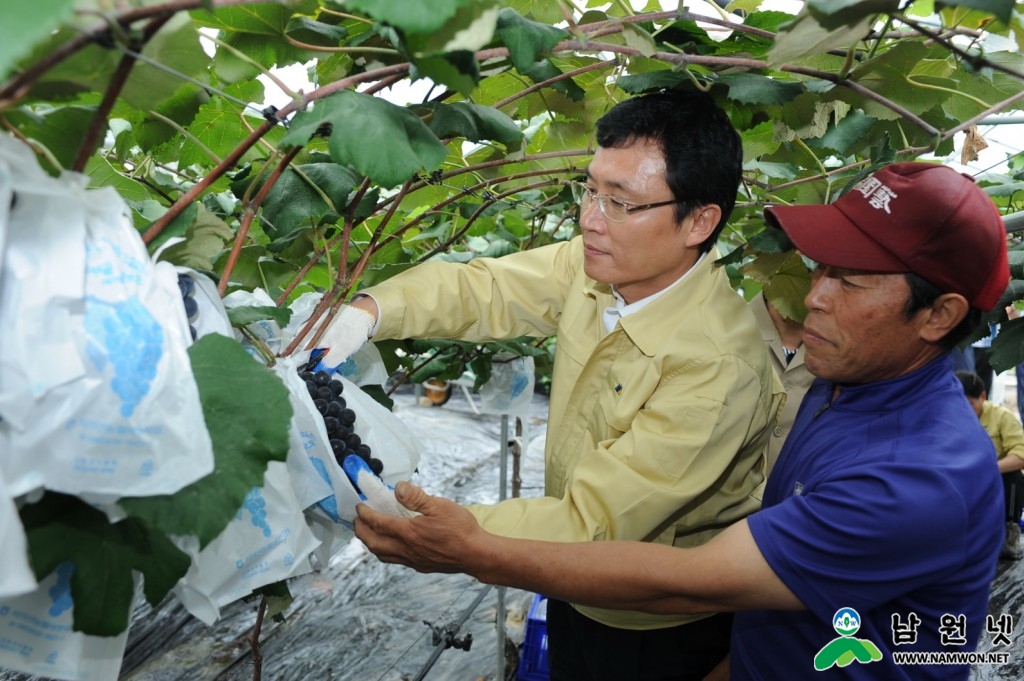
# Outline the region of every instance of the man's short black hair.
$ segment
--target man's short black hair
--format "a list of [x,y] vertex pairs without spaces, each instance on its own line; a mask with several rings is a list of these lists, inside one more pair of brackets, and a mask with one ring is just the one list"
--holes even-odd
[[731,214],[741,179],[742,161],[742,145],[739,135],[722,109],[718,107],[710,95],[697,91],[663,91],[636,97],[619,103],[597,122],[597,144],[606,148],[620,148],[641,140],[650,140],[658,144],[664,154],[666,165],[666,181],[675,198],[681,202],[676,208],[677,221],[681,221],[701,205],[714,204],[721,207],[722,216],[714,231],[701,246],[701,253],[711,249]]

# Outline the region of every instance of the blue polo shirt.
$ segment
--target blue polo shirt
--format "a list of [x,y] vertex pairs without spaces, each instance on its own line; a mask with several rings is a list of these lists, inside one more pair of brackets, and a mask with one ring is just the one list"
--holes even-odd
[[[968,679],[969,665],[913,664],[894,659],[893,652],[972,652],[986,626],[988,596],[1004,534],[1002,489],[992,442],[968,404],[946,355],[910,374],[882,382],[842,387],[833,400],[833,384],[817,379],[804,398],[793,429],[768,480],[762,511],[747,518],[753,537],[774,572],[806,606],[806,611],[753,611],[735,614],[731,657],[732,680],[920,679]],[[848,614],[842,633],[833,626],[839,612]]]

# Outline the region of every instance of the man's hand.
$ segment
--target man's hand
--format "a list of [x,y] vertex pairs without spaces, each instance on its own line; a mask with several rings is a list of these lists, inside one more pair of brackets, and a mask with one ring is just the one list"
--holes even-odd
[[371,298],[364,297],[351,304],[343,306],[324,331],[318,343],[318,347],[326,347],[327,351],[321,359],[325,366],[335,367],[342,363],[368,340],[377,319],[376,305]]
[[481,555],[482,544],[489,535],[481,529],[470,513],[456,503],[440,497],[434,497],[408,482],[399,482],[395,489],[395,497],[406,508],[421,515],[409,518],[379,513],[365,504],[357,505],[356,535],[382,562],[401,564],[425,573],[440,572],[473,574],[474,561]]
[[404,517],[411,517],[417,514],[403,506],[396,499],[394,489],[384,483],[371,469],[361,456],[353,454],[345,457],[342,464],[342,469],[359,494],[361,499],[374,510],[386,514]]

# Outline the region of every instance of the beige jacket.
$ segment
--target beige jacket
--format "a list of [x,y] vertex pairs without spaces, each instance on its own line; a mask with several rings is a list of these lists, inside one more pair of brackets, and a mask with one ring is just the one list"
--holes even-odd
[[[476,341],[558,333],[546,446],[545,497],[510,499],[496,505],[469,507],[482,526],[491,532],[509,536],[558,541],[632,539],[686,547],[703,544],[725,527],[760,507],[753,493],[765,475],[765,449],[784,390],[771,368],[749,307],[730,286],[725,272],[712,264],[719,254],[713,251],[680,283],[605,334],[601,321],[602,310],[614,304],[611,291],[583,274],[582,240],[578,239],[494,259],[480,258],[465,265],[430,261],[364,291],[375,297],[382,313],[375,339],[417,337],[456,338]],[[704,616],[669,616],[579,607],[579,611],[607,625],[634,629],[660,628],[698,619]]]
[[752,310],[773,367],[777,373],[787,394],[787,399],[780,415],[778,424],[772,430],[768,450],[768,469],[769,473],[777,460],[782,447],[792,428],[800,403],[814,379],[814,375],[808,370],[804,362],[804,346],[801,344],[789,364],[786,363],[783,343],[775,327],[765,303],[763,296],[759,294],[749,304]]

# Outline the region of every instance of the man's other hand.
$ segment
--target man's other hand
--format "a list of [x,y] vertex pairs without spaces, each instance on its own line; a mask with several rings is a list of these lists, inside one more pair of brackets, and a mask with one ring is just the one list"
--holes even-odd
[[328,349],[321,359],[325,366],[335,367],[339,365],[366,343],[376,323],[377,318],[375,302],[367,305],[365,296],[356,303],[343,306],[324,331],[317,345]]
[[403,481],[395,487],[395,497],[404,507],[421,515],[413,517],[399,517],[376,511],[365,504],[357,505],[356,535],[382,562],[401,564],[425,573],[443,572],[448,573],[466,572],[472,574],[473,561],[481,555],[480,548],[488,535],[482,530],[469,512],[450,500],[429,495],[420,488]]

